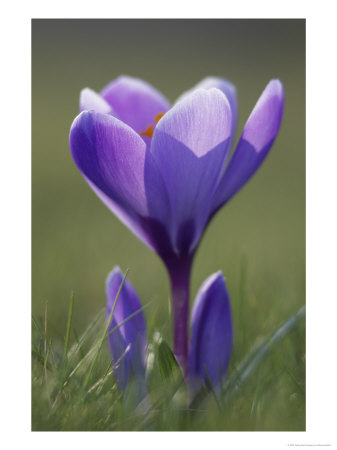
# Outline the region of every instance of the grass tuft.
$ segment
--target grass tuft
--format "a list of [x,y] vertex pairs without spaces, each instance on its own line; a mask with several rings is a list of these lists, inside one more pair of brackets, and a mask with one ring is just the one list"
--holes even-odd
[[158,340],[158,332],[154,329],[150,334],[149,349],[154,356],[153,363],[148,368],[147,381],[147,394],[139,404],[139,385],[132,379],[125,393],[119,390],[114,378],[113,367],[120,362],[112,360],[105,343],[113,314],[126,274],[116,296],[111,315],[106,322],[105,311],[101,310],[83,332],[78,336],[73,327],[74,294],[71,293],[64,342],[53,341],[48,334],[48,308],[46,304],[42,327],[36,318],[32,317],[33,335],[32,356],[32,430],[112,431],[141,430],[155,431],[168,430],[176,431],[221,430],[278,430],[282,429],[301,430],[305,428],[305,394],[304,380],[305,370],[304,347],[304,307],[286,320],[265,338],[259,337],[260,343],[244,358],[244,347],[239,347],[234,361],[243,361],[236,367],[230,367],[226,380],[219,389],[206,384],[192,401],[170,346],[162,338]]

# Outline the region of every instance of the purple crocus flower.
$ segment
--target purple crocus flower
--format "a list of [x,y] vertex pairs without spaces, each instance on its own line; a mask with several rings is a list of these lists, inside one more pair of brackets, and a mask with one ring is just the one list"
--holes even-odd
[[188,368],[188,325],[189,281],[192,261],[204,230],[214,215],[249,179],[262,163],[273,143],[280,127],[283,110],[284,96],[282,84],[278,79],[270,81],[258,101],[247,121],[240,139],[228,164],[227,161],[237,122],[237,105],[234,85],[225,80],[217,78],[208,78],[180,98],[172,107],[162,94],[145,82],[128,77],[121,77],[111,82],[99,95],[90,89],[82,90],[80,102],[81,113],[73,122],[70,133],[70,148],[75,162],[87,182],[101,199],[142,241],[159,254],[166,266],[171,280],[174,321],[174,351],[187,376]]
[[[116,305],[108,331],[108,343],[115,367],[114,374],[120,389],[125,389],[128,382],[131,376],[136,377],[143,387],[145,378],[145,364],[147,341],[146,325],[144,316],[141,310],[142,305],[137,294],[130,281],[126,279],[117,300]],[[109,319],[118,292],[124,277],[119,268],[115,267],[108,276],[106,284],[107,308],[107,316]],[[133,314],[132,318],[128,319]]]

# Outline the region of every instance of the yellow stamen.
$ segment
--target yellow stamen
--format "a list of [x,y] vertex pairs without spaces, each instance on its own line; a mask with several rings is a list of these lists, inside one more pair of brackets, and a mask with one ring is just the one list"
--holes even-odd
[[160,119],[164,116],[165,113],[161,113],[157,114],[155,118],[155,122],[158,123]]
[[151,125],[149,125],[146,129],[145,131],[141,132],[140,131],[140,135],[150,137],[148,138],[152,138],[154,130],[154,127]]
[[[145,131],[140,132],[141,137],[142,136],[146,136],[150,138],[152,138],[154,131],[154,127],[153,125],[149,125],[146,129]],[[160,119],[164,116],[165,113],[160,113],[156,115],[154,121],[155,119],[156,124],[158,123]]]

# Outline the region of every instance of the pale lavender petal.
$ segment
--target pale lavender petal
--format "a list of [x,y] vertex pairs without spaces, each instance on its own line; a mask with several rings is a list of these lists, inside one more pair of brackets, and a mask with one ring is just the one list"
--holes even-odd
[[219,384],[220,380],[224,378],[228,367],[232,350],[233,340],[232,318],[230,302],[230,298],[226,287],[225,280],[221,272],[217,272],[205,280],[198,293],[192,310],[191,321],[191,340],[190,345],[189,372],[192,388],[197,389],[201,383],[209,378],[214,388]]
[[102,90],[101,95],[111,106],[115,112],[118,118],[127,124],[139,133],[145,131],[150,124],[155,125],[155,119],[158,114],[164,113],[170,108],[170,104],[166,98],[157,90],[149,84],[139,79],[126,76],[121,76],[109,84]]
[[284,93],[282,83],[278,80],[272,80],[266,87],[254,108],[244,128],[242,135],[233,155],[222,177],[213,200],[212,209],[212,215],[238,191],[250,178],[262,163],[269,151],[276,137],[280,127],[283,113],[284,99]]
[[[119,360],[121,361],[115,371],[115,377],[121,389],[125,389],[131,374],[139,378],[145,378],[145,362],[147,342],[146,325],[143,312],[139,311],[142,306],[137,294],[130,281],[126,279],[119,295],[108,332],[108,339],[109,347],[115,364]],[[124,277],[119,268],[115,267],[108,277],[106,284],[107,306],[107,319],[110,315],[118,292]],[[119,328],[109,335],[113,329],[137,311],[139,312]]]
[[96,112],[104,114],[110,114],[115,115],[113,110],[111,106],[106,102],[102,96],[98,94],[94,91],[89,88],[86,88],[81,91],[80,96],[80,104],[79,106],[80,112],[85,111],[89,111],[93,110]]
[[174,106],[159,122],[155,129],[150,150],[156,161],[166,185],[168,193],[172,215],[169,231],[173,246],[177,253],[185,253],[193,250],[199,239],[208,216],[211,198],[214,194],[225,160],[228,154],[228,146],[231,130],[231,115],[229,103],[224,94],[217,89],[205,90],[201,89],[196,91]]
[[229,102],[231,108],[232,120],[232,125],[231,136],[233,140],[235,133],[237,124],[238,114],[238,110],[236,89],[234,85],[229,81],[225,79],[217,77],[207,77],[201,81],[195,86],[191,89],[182,94],[178,99],[177,102],[183,99],[192,92],[197,89],[207,89],[216,88],[221,90],[226,96]]

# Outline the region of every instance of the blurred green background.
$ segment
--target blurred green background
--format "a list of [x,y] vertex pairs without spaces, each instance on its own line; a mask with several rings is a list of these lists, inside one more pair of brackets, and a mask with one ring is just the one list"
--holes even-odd
[[[158,257],[133,236],[98,199],[83,179],[72,160],[68,146],[69,128],[78,111],[79,92],[86,86],[98,91],[121,74],[142,78],[161,90],[172,102],[182,93],[208,75],[228,78],[236,85],[239,103],[239,123],[237,137],[262,91],[270,79],[279,78],[284,85],[286,99],[283,124],[275,144],[264,164],[247,185],[217,215],[207,230],[197,254],[192,276],[192,299],[207,276],[220,269],[225,274],[232,300],[235,332],[235,349],[240,348],[240,356],[305,303],[305,20],[32,20],[32,138],[33,258],[32,313],[40,318],[48,301],[49,333],[56,338],[64,336],[70,292],[75,291],[74,326],[79,332],[105,304],[105,278],[116,263],[123,270],[130,268],[129,277],[144,303],[152,301],[146,312],[150,332],[159,329],[167,340],[171,342],[171,321],[169,317],[169,285],[164,267]],[[234,350],[232,365],[236,365],[238,351]]]

